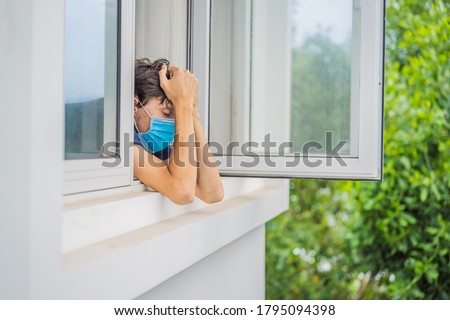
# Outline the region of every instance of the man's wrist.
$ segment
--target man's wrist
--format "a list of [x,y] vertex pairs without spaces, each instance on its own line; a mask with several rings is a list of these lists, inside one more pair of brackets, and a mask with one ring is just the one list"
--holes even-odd
[[179,105],[179,107],[174,109],[175,119],[179,118],[186,119],[193,117],[193,110],[192,106],[184,105]]
[[174,104],[174,109],[177,110],[188,110],[192,112],[193,111],[193,107],[192,104],[184,102],[179,102],[181,103]]
[[174,108],[185,108],[189,107],[191,110],[193,107],[193,103],[192,99],[184,98],[180,98],[178,99],[174,99],[172,102],[174,106]]
[[194,120],[199,120],[200,122],[201,118],[197,108],[194,108],[193,111],[193,116]]

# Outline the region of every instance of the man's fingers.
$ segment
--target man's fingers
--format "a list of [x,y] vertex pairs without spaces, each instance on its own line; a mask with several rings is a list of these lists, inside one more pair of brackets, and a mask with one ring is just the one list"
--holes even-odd
[[160,82],[161,87],[163,87],[167,82],[168,81],[167,76],[167,66],[164,64],[159,72]]
[[178,68],[180,67],[173,66],[170,68],[171,76],[172,77],[181,72],[182,72],[182,69]]

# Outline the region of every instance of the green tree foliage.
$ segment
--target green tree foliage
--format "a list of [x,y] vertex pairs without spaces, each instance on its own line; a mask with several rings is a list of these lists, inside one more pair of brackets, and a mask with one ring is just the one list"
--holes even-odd
[[445,0],[388,0],[386,35],[385,116],[385,150],[384,181],[380,183],[356,182],[291,181],[290,210],[267,225],[267,297],[271,299],[329,299],[352,298],[449,299],[450,291],[450,113],[450,2]]
[[334,191],[343,187],[342,183],[322,181],[298,181],[291,181],[290,207],[288,211],[271,222],[267,224],[266,278],[267,284],[267,298],[272,299],[343,299],[352,298],[352,292],[356,291],[359,286],[359,280],[353,278],[351,267],[352,263],[351,258],[347,253],[346,233],[348,232],[345,224],[350,218],[347,212],[353,210],[349,205],[348,193]]

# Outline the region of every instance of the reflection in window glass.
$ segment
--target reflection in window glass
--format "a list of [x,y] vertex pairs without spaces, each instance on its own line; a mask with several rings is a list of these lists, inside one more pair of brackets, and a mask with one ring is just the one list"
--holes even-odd
[[188,1],[184,0],[136,0],[136,49],[135,53],[137,58],[148,57],[151,61],[161,58],[169,59],[171,65],[183,68],[187,68],[187,9]]
[[118,0],[65,0],[65,38],[64,73],[65,111],[65,159],[93,159],[102,157],[102,147],[105,142],[112,141],[117,141],[117,117],[118,99],[117,95],[118,33]]
[[240,148],[226,148],[236,142],[240,146],[249,141],[250,133],[250,117],[251,57],[251,0],[212,0],[211,5],[211,12],[210,83],[210,140],[216,145],[220,145],[222,150],[217,150],[217,153],[241,154]]
[[[221,144],[224,154],[243,154],[242,148],[224,149],[233,142],[256,142],[248,149],[259,154],[291,155],[295,152],[324,155],[327,151],[332,151],[342,140],[347,142],[337,152],[342,155],[351,156],[356,153],[357,121],[351,121],[351,117],[358,114],[358,59],[356,55],[358,46],[358,26],[354,24],[354,0],[213,0],[211,4],[211,48],[210,107],[210,139]],[[268,138],[276,146],[266,150],[261,143]],[[332,132],[331,141],[325,139],[327,132]],[[306,150],[310,142],[314,142],[313,147]],[[289,140],[293,147],[286,147]]]
[[[350,123],[351,109],[352,28],[353,0],[292,0],[291,6],[292,28],[291,41],[292,45],[291,90],[291,140],[294,144],[292,151],[301,152],[304,145],[311,141],[318,141],[322,146],[326,146],[325,139],[326,132],[333,132],[333,146],[337,145],[337,141],[350,141],[351,121]],[[338,152],[342,154],[349,154],[349,142]],[[324,154],[326,150],[309,149],[310,153]]]

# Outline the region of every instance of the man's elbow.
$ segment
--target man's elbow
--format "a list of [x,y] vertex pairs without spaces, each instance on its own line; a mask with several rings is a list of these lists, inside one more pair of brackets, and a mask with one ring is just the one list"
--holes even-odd
[[208,204],[212,204],[217,203],[223,200],[224,196],[223,188],[214,192],[203,195],[202,198],[203,201]]
[[186,191],[179,191],[176,193],[172,195],[168,196],[168,198],[176,204],[181,205],[187,205],[192,203],[195,199],[195,195],[193,192],[185,190]]

